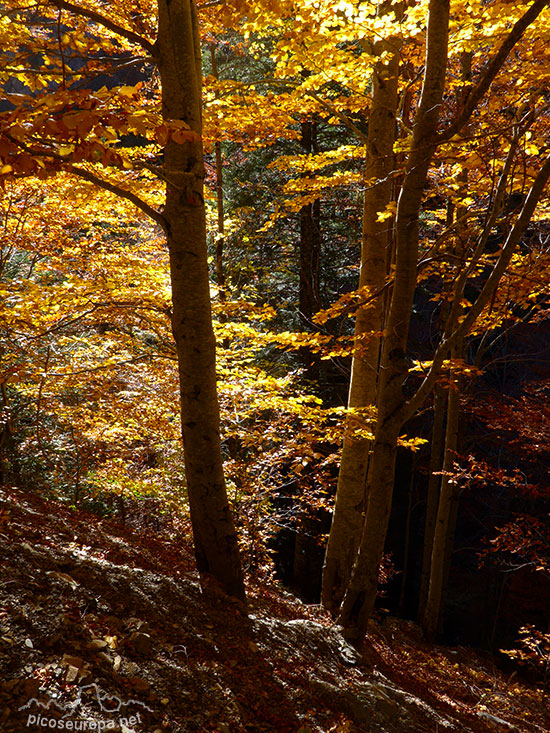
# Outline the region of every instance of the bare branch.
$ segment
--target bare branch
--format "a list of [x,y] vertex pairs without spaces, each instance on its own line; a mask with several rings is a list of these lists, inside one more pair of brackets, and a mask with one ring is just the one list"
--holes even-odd
[[116,195],[129,201],[160,225],[165,232],[167,231],[167,224],[162,214],[144,201],[135,194],[105,180],[85,169],[71,164],[68,168],[70,172]]
[[74,14],[81,16],[86,17],[120,36],[125,38],[139,45],[152,56],[155,57],[156,53],[155,45],[145,38],[134,32],[121,26],[103,15],[91,9],[85,8],[67,0],[49,0],[49,2],[60,9],[64,9]]

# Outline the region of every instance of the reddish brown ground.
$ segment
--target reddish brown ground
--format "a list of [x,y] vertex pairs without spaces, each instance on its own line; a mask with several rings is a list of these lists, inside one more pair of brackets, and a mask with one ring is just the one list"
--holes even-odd
[[[390,619],[381,624],[372,623],[360,656],[355,656],[321,608],[304,605],[275,585],[249,579],[249,618],[238,605],[212,587],[205,591],[197,582],[189,539],[184,530],[160,535],[127,528],[17,490],[0,490],[0,731],[68,730],[67,721],[88,721],[89,729],[122,731],[134,714],[134,731],[158,732],[173,731],[267,732],[360,731],[531,731],[541,733],[550,730],[550,713],[543,689],[499,672],[490,659],[465,648],[443,648],[425,644],[415,624]],[[75,700],[78,704],[72,713],[67,706]],[[49,728],[39,725],[47,716]]]

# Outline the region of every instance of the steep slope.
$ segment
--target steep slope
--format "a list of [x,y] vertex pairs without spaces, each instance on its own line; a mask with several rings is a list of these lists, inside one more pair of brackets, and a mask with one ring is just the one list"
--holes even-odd
[[1,731],[54,730],[140,731],[158,733],[192,731],[325,732],[489,731],[508,730],[541,732],[550,729],[550,715],[541,689],[504,678],[491,664],[470,650],[434,648],[424,644],[415,625],[393,620],[373,625],[360,655],[348,645],[320,607],[305,606],[277,587],[249,580],[250,615],[211,587],[206,593],[199,588],[188,537],[137,532],[14,489],[0,491],[0,546],[3,560],[0,575],[0,727]]

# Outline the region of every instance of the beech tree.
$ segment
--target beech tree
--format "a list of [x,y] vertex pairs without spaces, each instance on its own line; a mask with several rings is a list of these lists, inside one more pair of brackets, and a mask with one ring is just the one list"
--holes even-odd
[[[301,8],[295,24],[283,33],[273,20],[273,35],[283,35],[274,54],[278,63],[276,78],[287,77],[293,92],[333,124],[344,124],[367,146],[367,169],[377,174],[365,177],[365,212],[359,302],[365,305],[358,313],[349,404],[355,417],[372,402],[376,409],[373,441],[364,435],[357,441],[351,428],[344,442],[335,510],[325,564],[323,602],[336,613],[342,594],[346,591],[339,618],[351,637],[361,638],[374,605],[393,494],[396,453],[406,422],[423,406],[445,373],[460,374],[461,343],[475,331],[478,322],[487,324],[487,313],[545,188],[549,170],[544,139],[546,108],[543,82],[525,82],[521,74],[534,60],[540,73],[543,64],[537,34],[547,35],[547,20],[539,17],[549,3],[480,3],[466,11],[464,4],[435,1],[416,3],[352,4]],[[457,263],[446,294],[450,306],[432,360],[412,370],[408,350],[408,334],[416,288],[430,274],[445,278],[446,257]],[[419,221],[426,189],[435,182],[458,213],[430,244],[421,240]],[[436,544],[429,553],[432,599],[439,596],[441,565],[431,561],[445,554],[450,525],[451,488],[448,484],[441,498],[436,494],[433,511],[440,514]],[[510,221],[498,259],[486,259],[485,247],[509,193],[522,189],[523,206]],[[475,153],[485,135],[491,138],[493,174]],[[471,302],[464,298],[465,287],[481,270],[486,273],[483,286]],[[512,97],[518,108],[501,106],[510,70],[519,80]],[[447,465],[452,454],[456,403],[452,397],[448,422]],[[417,368],[424,376],[414,393],[403,393],[403,383]],[[465,187],[462,171],[474,168],[477,160],[481,173]],[[473,54],[471,79],[460,71],[461,59]],[[308,180],[312,197],[316,186],[329,186],[328,180]],[[367,137],[356,122],[360,113],[368,124]],[[463,236],[464,250],[453,253],[453,242]],[[304,189],[296,179],[297,200],[304,201]],[[319,168],[326,164],[327,154],[318,156]],[[515,51],[528,30],[530,39]],[[524,178],[518,178],[517,166],[523,165]],[[384,39],[364,44],[364,38]],[[378,115],[390,124],[379,125]],[[344,85],[347,93],[333,91]],[[397,202],[394,222],[392,200]],[[332,63],[319,62],[326,55]],[[468,128],[476,120],[475,133]],[[294,81],[298,71],[303,81]],[[448,49],[451,32],[454,44]]]
[[[449,24],[449,0],[431,0],[428,6],[426,52],[422,90],[414,121],[411,141],[406,160],[403,181],[398,201],[395,227],[396,251],[395,272],[381,355],[377,400],[378,411],[374,442],[367,477],[367,506],[361,543],[339,618],[351,638],[359,638],[365,633],[367,621],[374,607],[378,580],[378,569],[382,556],[392,500],[397,442],[403,425],[423,403],[435,385],[444,360],[467,334],[492,296],[537,205],[550,174],[550,158],[546,158],[535,176],[522,209],[510,230],[501,252],[477,298],[466,313],[462,313],[461,288],[484,249],[486,239],[480,236],[469,264],[461,273],[455,288],[448,328],[436,350],[426,375],[413,395],[406,399],[401,388],[408,370],[406,359],[408,331],[417,279],[419,244],[419,216],[425,182],[432,157],[442,143],[461,133],[497,75],[511,50],[548,4],[542,1],[533,3],[517,21],[470,91],[456,119],[444,131],[439,131],[448,60]],[[499,206],[498,202],[489,213],[488,224],[494,222]],[[501,180],[509,181],[505,164]],[[434,552],[443,553],[440,543]],[[508,157],[511,166],[512,152]]]
[[[376,392],[380,346],[380,335],[383,329],[385,296],[384,291],[392,256],[391,219],[379,215],[386,211],[395,190],[392,172],[395,164],[396,118],[397,113],[400,39],[397,34],[392,37],[379,39],[367,44],[367,48],[376,60],[372,76],[372,96],[368,119],[368,132],[366,142],[365,183],[367,189],[364,196],[360,278],[358,287],[364,291],[366,303],[357,310],[355,326],[355,351],[352,364],[348,403],[349,408],[368,408],[376,403]],[[362,532],[366,497],[366,477],[370,439],[354,436],[353,432],[344,438],[333,518],[326,552],[323,576],[323,604],[334,611],[338,609],[350,579]],[[397,9],[400,16],[402,6],[383,2],[380,9],[381,16]]]
[[[473,6],[443,2],[350,4],[302,6],[292,27],[268,18],[264,26],[278,41],[273,57],[277,60],[276,79],[286,78],[293,96],[333,124],[344,124],[366,149],[364,217],[359,298],[349,403],[353,418],[343,446],[334,516],[324,565],[323,602],[336,613],[347,586],[340,619],[351,635],[361,636],[374,604],[393,491],[396,452],[405,425],[435,389],[443,400],[439,378],[452,372],[453,380],[460,372],[460,346],[479,320],[487,324],[486,314],[544,188],[547,176],[543,147],[538,144],[545,122],[544,82],[523,85],[520,69],[527,68],[536,54],[525,45],[509,59],[528,28],[531,42],[547,32],[546,20],[536,23],[547,2],[531,3],[480,3]],[[407,345],[416,287],[428,275],[451,279],[445,295],[450,305],[432,361],[419,367],[425,376],[414,394],[403,394],[403,381],[413,375]],[[432,599],[439,595],[441,564],[431,561],[444,555],[441,542],[448,543],[453,488],[447,483],[440,502],[437,486],[432,492],[431,525],[439,515],[437,549],[429,535],[425,576],[432,578]],[[426,189],[434,184],[446,194],[456,213],[431,244],[421,240],[419,221]],[[506,242],[497,261],[485,259],[486,242],[502,210],[505,193],[522,189],[526,200],[520,215],[511,220]],[[375,405],[374,440],[354,434],[353,424],[369,405]],[[500,109],[510,71],[514,68],[519,87],[512,95],[519,111]],[[488,268],[484,286],[471,304],[464,297],[465,285],[475,279],[481,268]],[[447,468],[453,452],[452,434],[456,429],[456,398],[449,394]],[[481,141],[487,134],[492,142],[493,175],[482,162]],[[466,185],[463,172],[478,164],[482,173]],[[329,180],[308,178],[311,197]],[[307,192],[296,178],[296,198],[302,203]],[[463,61],[474,56],[471,74],[464,75]],[[522,159],[526,177],[520,182],[516,169]],[[331,160],[343,160],[350,150],[335,153]],[[327,162],[327,154],[317,156],[319,170]],[[257,19],[250,21],[255,31],[263,32]],[[454,242],[462,238],[462,248],[453,253]],[[357,119],[369,125],[366,136]],[[456,270],[444,264],[446,257],[456,265]],[[448,46],[450,33],[454,38],[449,55]],[[433,462],[434,474],[443,466]],[[543,58],[537,50],[538,70]],[[308,161],[308,172],[316,165]]]
[[177,347],[181,390],[182,429],[186,472],[198,570],[215,576],[231,595],[244,599],[244,591],[235,530],[228,503],[224,479],[220,439],[219,410],[216,387],[215,342],[212,324],[203,186],[204,170],[202,147],[201,50],[196,8],[193,0],[161,0],[159,4],[158,65],[162,91],[162,112],[165,119],[182,121],[195,135],[182,143],[172,139],[166,143],[163,171],[167,184],[164,214],[170,257],[173,310],[172,324]]
[[[285,174],[284,201],[274,199],[271,217],[262,211],[263,234],[275,220],[300,213],[306,267],[311,262],[310,292],[302,291],[302,310],[319,324],[335,313],[347,315],[357,305],[355,333],[334,338],[323,332],[254,334],[260,344],[300,350],[308,346],[325,358],[354,355],[347,409],[340,409],[345,427],[335,510],[325,562],[323,600],[354,639],[361,639],[374,606],[392,499],[398,445],[416,444],[403,435],[408,421],[435,395],[434,424],[446,431],[445,443],[433,439],[422,592],[422,623],[430,636],[437,628],[456,502],[451,481],[433,479],[442,470],[448,475],[456,448],[458,392],[446,390],[471,370],[462,347],[481,332],[497,329],[511,306],[501,288],[516,266],[517,247],[539,204],[549,175],[547,82],[544,43],[548,35],[547,2],[421,0],[417,2],[266,2],[205,3],[201,11],[208,20],[208,42],[229,28],[242,33],[243,46],[268,57],[269,78],[239,80],[217,75],[214,57],[205,99],[216,111],[205,119],[206,136],[213,145],[218,185],[218,284],[223,288],[222,245],[231,239],[224,223],[221,140],[231,140],[235,146],[263,147],[303,137],[301,154],[279,156],[271,166]],[[39,6],[10,2],[0,32],[5,50],[2,69],[12,107],[0,116],[0,175],[9,182],[24,177],[74,176],[121,198],[149,216],[166,238],[169,249],[173,304],[170,312],[179,365],[186,472],[199,571],[214,574],[232,595],[243,596],[235,534],[228,508],[221,459],[214,342],[210,304],[206,244],[200,53],[196,7],[187,0],[145,2],[131,8],[52,0]],[[249,362],[232,386],[224,385],[221,399],[250,401],[227,431],[247,445],[239,470],[248,479],[264,475],[245,466],[251,443],[270,469],[278,461],[297,476],[323,459],[315,443],[329,443],[342,435],[309,397],[294,397]],[[319,299],[316,258],[320,246],[311,229],[319,212],[314,202],[340,188],[364,194],[359,289],[315,317]],[[429,277],[439,283],[440,325],[429,361],[413,361],[408,335],[417,289]],[[143,82],[90,89],[85,79],[110,75],[109,55],[120,68],[140,67]],[[250,384],[254,379],[273,387],[272,415],[285,413],[277,428],[264,416],[256,420]],[[308,133],[314,123],[323,134],[333,125],[347,144],[319,151]],[[277,456],[281,430],[292,430],[300,420],[307,427],[285,457]],[[120,142],[128,135],[140,135],[143,149],[125,149]],[[427,196],[446,201],[444,216],[424,205]],[[497,227],[503,232],[503,245],[489,253],[487,244]],[[272,238],[271,246],[281,258],[293,248]],[[233,323],[233,333],[246,340],[253,330]],[[514,196],[522,203],[504,215],[507,201]],[[260,308],[258,318],[267,320],[275,311]],[[249,206],[249,227],[261,217]],[[229,313],[234,304],[220,304]]]
[[[164,231],[169,250],[172,291],[172,324],[179,364],[182,425],[186,480],[192,519],[197,567],[201,575],[212,575],[228,593],[244,601],[244,589],[235,529],[227,500],[222,461],[216,379],[215,341],[213,332],[210,301],[203,188],[204,170],[202,146],[201,49],[195,0],[160,0],[157,9],[145,1],[139,7],[97,10],[92,4],[53,0],[37,7],[31,3],[5,3],[3,76],[26,84],[20,97],[11,97],[12,109],[2,114],[0,149],[3,177],[37,174],[49,176],[63,169],[127,199],[152,218]],[[141,98],[146,100],[148,115],[135,105],[141,96],[137,89],[125,87],[88,93],[86,74],[96,75],[103,62],[98,59],[98,50],[118,60],[131,58],[135,65],[144,51],[147,55],[142,62],[159,70],[162,112],[159,117],[148,97],[154,86]],[[147,161],[130,160],[112,147],[119,135],[134,132],[160,140],[164,146],[162,166],[150,166]],[[152,171],[166,183],[166,195],[162,212],[140,192],[140,176],[134,174],[122,179],[116,170]],[[85,59],[84,67],[75,72],[79,65],[70,62],[80,56]],[[74,88],[75,77],[80,78],[79,91]],[[111,74],[108,64],[100,70]],[[155,31],[157,40],[148,40]]]

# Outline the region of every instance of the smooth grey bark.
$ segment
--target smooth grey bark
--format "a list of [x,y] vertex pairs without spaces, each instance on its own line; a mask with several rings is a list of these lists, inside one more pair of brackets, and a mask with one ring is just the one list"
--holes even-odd
[[[349,586],[344,599],[339,619],[347,636],[358,643],[365,633],[368,619],[372,613],[376,597],[378,569],[383,552],[392,498],[397,440],[402,426],[425,401],[435,384],[445,359],[455,346],[463,340],[491,298],[514,253],[521,238],[525,232],[550,176],[550,156],[544,162],[532,185],[522,209],[507,238],[500,255],[477,298],[460,323],[437,347],[429,371],[414,395],[407,401],[397,399],[398,392],[394,388],[398,381],[398,373],[394,366],[390,375],[391,358],[385,346],[382,357],[382,368],[387,370],[380,389],[389,386],[387,403],[381,396],[380,403],[385,408],[379,412],[373,455],[369,468],[367,516],[357,559]],[[401,358],[398,352],[393,359]]]
[[[468,332],[496,288],[528,223],[550,172],[550,163],[545,163],[535,181],[526,202],[486,283],[475,303],[458,327],[442,340],[435,352],[430,370],[411,399],[405,400],[402,391],[403,380],[407,373],[406,356],[407,339],[417,275],[419,228],[418,222],[424,185],[433,153],[439,144],[447,138],[450,128],[455,135],[465,126],[513,47],[548,3],[536,1],[516,23],[480,78],[471,90],[455,123],[443,133],[437,134],[448,59],[449,0],[429,0],[425,66],[421,96],[414,122],[411,144],[406,163],[403,183],[398,202],[395,228],[396,246],[394,285],[388,317],[384,332],[377,393],[378,412],[374,443],[368,469],[366,514],[359,548],[350,581],[342,604],[339,619],[350,639],[360,640],[365,634],[368,619],[374,608],[378,582],[378,570],[383,552],[392,501],[398,436],[402,426],[423,404],[434,387],[445,358]],[[461,304],[457,298],[451,309],[451,322],[456,323],[455,315]],[[460,276],[468,278],[469,267]]]

